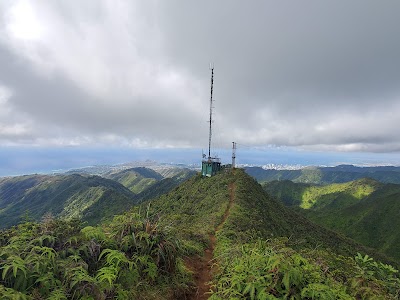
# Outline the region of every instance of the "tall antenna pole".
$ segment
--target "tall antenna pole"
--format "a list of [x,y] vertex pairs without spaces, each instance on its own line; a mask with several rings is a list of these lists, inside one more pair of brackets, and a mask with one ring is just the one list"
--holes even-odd
[[236,150],[236,143],[234,142],[232,142],[232,168],[235,168]]
[[208,158],[211,159],[211,146],[212,128],[212,121],[213,97],[213,82],[214,70],[214,66],[212,65],[210,65],[211,73],[211,84],[210,107],[209,126],[209,141],[208,154]]

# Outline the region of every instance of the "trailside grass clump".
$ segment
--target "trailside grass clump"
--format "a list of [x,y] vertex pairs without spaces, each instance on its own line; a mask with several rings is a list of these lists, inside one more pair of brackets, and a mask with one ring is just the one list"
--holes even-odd
[[286,238],[266,240],[258,239],[252,242],[242,244],[234,243],[220,235],[216,252],[219,269],[214,281],[211,299],[215,300],[220,299],[398,299],[400,292],[400,281],[398,277],[398,271],[389,265],[377,262],[367,255],[358,254],[353,258],[334,255],[324,250],[303,249],[302,251],[297,251],[290,247],[290,241]]

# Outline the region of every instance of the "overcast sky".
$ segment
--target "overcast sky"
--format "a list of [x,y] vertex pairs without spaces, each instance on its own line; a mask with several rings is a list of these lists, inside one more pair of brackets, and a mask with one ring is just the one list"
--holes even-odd
[[69,146],[172,147],[207,147],[207,126],[210,85],[209,62],[215,64],[215,141],[222,147],[229,147],[232,141],[251,146],[292,146],[308,150],[384,152],[400,151],[400,0],[270,1],[187,1],[115,1],[88,0],[82,1],[38,1],[0,0],[0,144],[20,146]]

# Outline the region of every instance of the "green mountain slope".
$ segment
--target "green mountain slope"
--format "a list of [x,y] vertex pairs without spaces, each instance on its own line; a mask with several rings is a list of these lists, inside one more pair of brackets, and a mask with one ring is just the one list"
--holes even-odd
[[136,203],[137,199],[129,190],[117,182],[97,176],[65,175],[54,176],[36,175],[16,177],[0,180],[0,217],[2,221],[0,225],[2,228],[17,224],[21,219],[24,214],[28,214],[31,219],[38,220],[48,213],[68,219],[73,218],[82,218],[92,224],[117,213],[120,213]]
[[185,238],[191,238],[194,234],[198,240],[204,243],[208,240],[208,236],[222,219],[225,210],[229,201],[229,195],[227,187],[233,178],[225,174],[219,174],[211,179],[203,178],[198,174],[176,187],[166,194],[149,202],[150,207],[152,214],[157,214],[162,216],[162,223],[171,225],[171,230],[178,236]]
[[176,171],[168,175],[174,175],[171,177],[165,178],[155,183],[138,194],[137,195],[139,203],[150,199],[156,198],[168,192],[173,189],[179,185],[183,182],[195,176],[197,172],[187,169],[183,169],[185,170]]
[[300,184],[286,181],[265,183],[264,187],[269,193],[287,205],[297,206],[306,209],[301,211],[307,217],[317,223],[342,233],[369,247],[372,247],[400,261],[398,249],[400,245],[400,220],[399,216],[400,206],[400,185],[390,184],[383,184],[371,179],[361,179],[353,182],[341,184],[333,184],[325,186],[316,186]]
[[400,184],[400,167],[357,167],[350,165],[341,165],[334,167],[309,167],[299,170],[279,170],[265,169],[258,167],[245,167],[246,172],[260,182],[268,182],[276,180],[290,180],[294,182],[316,184],[321,184],[342,183],[364,178],[371,178],[384,183],[391,183]]
[[[400,288],[400,281],[396,276],[397,270],[390,266],[373,260],[367,253],[378,259],[385,257],[331,231],[318,226],[271,198],[256,181],[239,169],[232,172],[223,172],[211,178],[203,178],[198,175],[184,182],[160,197],[142,204],[100,226],[83,228],[76,220],[67,221],[45,218],[42,223],[26,223],[0,232],[0,298],[7,299],[205,299],[207,295],[213,299],[396,299]],[[198,277],[205,272],[211,273],[212,291],[206,295],[196,293],[202,280]],[[201,264],[201,253],[213,260]],[[356,256],[357,251],[364,253]],[[192,268],[197,264],[200,268]]]
[[327,208],[318,213],[311,211],[307,214],[309,218],[317,222],[340,232],[370,247],[377,249],[400,261],[400,255],[399,251],[400,243],[400,185],[386,184],[368,196],[353,204],[346,207],[334,209]]
[[[393,263],[390,259],[375,251],[313,223],[306,218],[287,208],[270,197],[256,181],[239,169],[232,173],[222,173],[210,178],[194,177],[165,195],[149,202],[151,212],[160,216],[163,224],[170,226],[172,233],[183,240],[190,249],[206,248],[205,253],[213,251],[213,241],[216,237],[214,258],[219,270],[213,280],[214,286],[213,299],[268,299],[265,293],[278,297],[287,297],[308,298],[303,295],[319,295],[309,299],[351,299],[376,296],[390,293],[382,281],[376,281],[374,275],[366,280],[362,274],[363,287],[359,286],[358,264],[365,259],[372,265],[373,259],[361,255],[355,260],[351,258],[358,252],[367,253],[377,259]],[[389,295],[387,299],[396,299]],[[368,274],[375,274],[375,270]]]
[[30,189],[41,182],[46,180],[49,177],[38,175],[25,175],[27,176],[13,177],[8,177],[0,178],[0,199],[1,207],[3,208],[22,198],[26,190]]
[[196,174],[197,172],[191,169],[183,167],[160,167],[154,170],[157,172],[165,178],[170,178],[175,177],[179,175],[182,176],[184,173],[185,175],[190,177]]
[[[34,175],[4,178],[0,178],[0,228],[5,228],[17,224],[25,214],[34,220],[38,220],[48,213],[65,219],[80,218],[90,224],[96,224],[104,220],[109,220],[115,215],[130,209],[133,205],[164,194],[192,176],[194,171],[180,169],[174,173],[173,177],[164,179],[161,175],[151,169],[143,168],[134,168],[110,175],[114,180],[97,176],[73,174],[69,175]],[[133,193],[129,187],[138,193]]]
[[313,208],[314,209],[320,209],[326,206],[333,207],[335,206],[340,207],[350,205],[367,196],[382,186],[382,184],[372,179],[365,178],[354,181],[339,184],[321,185],[316,185],[300,183],[296,183],[288,180],[267,182],[263,184],[264,189],[271,195],[277,198],[288,206],[298,206],[305,209]]
[[367,249],[353,241],[324,228],[310,221],[296,212],[287,208],[276,200],[270,197],[256,181],[243,173],[237,183],[237,193],[238,197],[232,210],[233,217],[237,215],[237,220],[233,221],[234,224],[242,224],[239,229],[248,237],[252,231],[257,230],[260,237],[265,238],[281,236],[288,237],[297,241],[305,247],[313,247],[320,246],[332,249],[337,253],[348,255],[357,252],[371,252]]
[[198,172],[185,168],[171,168],[161,169],[159,173],[149,168],[142,167],[138,167],[121,171],[108,173],[102,176],[117,181],[129,189],[134,193],[143,201],[151,198],[160,196],[161,194],[165,193],[182,182],[195,175]]
[[103,177],[116,181],[120,183],[126,187],[134,193],[137,194],[143,191],[155,183],[163,179],[163,177],[158,173],[150,169],[142,167],[133,168],[121,171],[108,173],[103,175]]
[[[257,182],[241,170],[236,170],[235,175],[223,173],[208,179],[203,178],[199,175],[187,181],[167,194],[151,202],[152,212],[163,215],[164,222],[175,225],[178,235],[188,231],[187,227],[190,223],[190,232],[194,232],[206,240],[208,235],[220,223],[229,201],[229,184],[235,183],[237,199],[231,210],[230,216],[225,224],[225,230],[231,230],[231,235],[238,236],[242,240],[246,237],[253,238],[290,237],[304,247],[323,247],[333,249],[338,253],[348,255],[358,252],[364,252],[375,253],[370,249],[366,248],[355,242],[313,223],[303,216],[289,209],[269,196]],[[377,257],[386,259],[376,253]]]

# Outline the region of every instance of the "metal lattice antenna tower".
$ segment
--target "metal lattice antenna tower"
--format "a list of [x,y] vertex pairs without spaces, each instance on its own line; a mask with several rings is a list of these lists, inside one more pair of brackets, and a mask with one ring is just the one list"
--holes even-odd
[[232,168],[235,168],[236,152],[236,143],[234,142],[232,142]]
[[211,73],[211,84],[210,103],[210,107],[209,126],[209,140],[208,155],[208,159],[211,159],[211,147],[212,129],[212,118],[213,100],[213,84],[214,68],[213,64],[210,65]]

